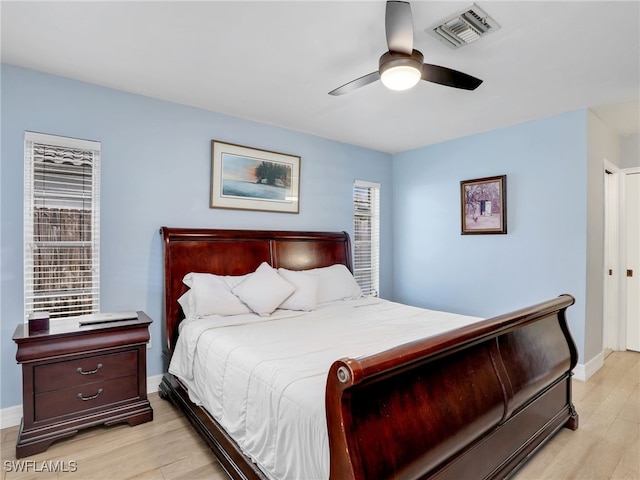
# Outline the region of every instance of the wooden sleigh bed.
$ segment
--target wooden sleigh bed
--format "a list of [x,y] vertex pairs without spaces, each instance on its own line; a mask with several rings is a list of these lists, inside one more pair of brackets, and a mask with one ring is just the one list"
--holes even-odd
[[[337,358],[327,375],[325,399],[330,459],[331,480],[402,478],[473,479],[509,477],[555,433],[563,427],[577,429],[579,419],[571,400],[571,372],[577,362],[577,352],[567,326],[565,311],[575,300],[569,295],[562,295],[549,301],[362,358]],[[344,263],[351,271],[351,250],[349,237],[345,232],[335,233],[163,228],[165,291],[163,351],[166,372],[176,342],[183,314],[177,299],[188,289],[181,281],[189,272],[206,272],[221,275],[240,275],[253,272],[264,260],[274,267],[301,270]],[[232,479],[265,479],[264,475],[204,408],[193,405],[181,381],[165,372],[160,388],[161,396],[180,408]]]

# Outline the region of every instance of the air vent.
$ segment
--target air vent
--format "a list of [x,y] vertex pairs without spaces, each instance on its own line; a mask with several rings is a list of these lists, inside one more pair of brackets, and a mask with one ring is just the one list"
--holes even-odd
[[485,35],[499,29],[500,25],[475,4],[468,8],[427,29],[427,31],[435,36],[449,46],[453,48],[458,48],[473,42]]

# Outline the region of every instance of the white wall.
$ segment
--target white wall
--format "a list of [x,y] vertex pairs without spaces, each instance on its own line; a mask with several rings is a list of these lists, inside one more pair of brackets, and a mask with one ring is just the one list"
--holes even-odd
[[625,135],[620,138],[620,162],[619,166],[622,168],[627,168],[640,167],[640,133],[634,133],[636,134]]

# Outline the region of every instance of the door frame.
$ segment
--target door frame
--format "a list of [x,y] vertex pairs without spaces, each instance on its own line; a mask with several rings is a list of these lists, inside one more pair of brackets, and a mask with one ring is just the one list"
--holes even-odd
[[[626,320],[623,309],[626,298],[626,291],[623,295],[624,285],[622,274],[622,265],[624,265],[624,256],[625,245],[623,240],[624,208],[623,210],[624,196],[623,183],[624,173],[620,168],[605,158],[603,162],[603,174],[604,230],[603,299],[603,349],[624,350],[626,346]],[[614,273],[609,276],[609,268]]]

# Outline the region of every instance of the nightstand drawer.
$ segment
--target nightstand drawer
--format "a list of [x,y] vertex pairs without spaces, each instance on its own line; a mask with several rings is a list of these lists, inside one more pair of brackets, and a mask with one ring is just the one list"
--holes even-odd
[[76,414],[83,411],[138,397],[138,378],[136,374],[125,377],[91,383],[48,392],[35,395],[35,421],[41,421],[68,414]]
[[35,394],[62,389],[73,386],[81,386],[87,384],[136,374],[138,366],[138,352],[134,350],[104,355],[98,355],[34,367]]

